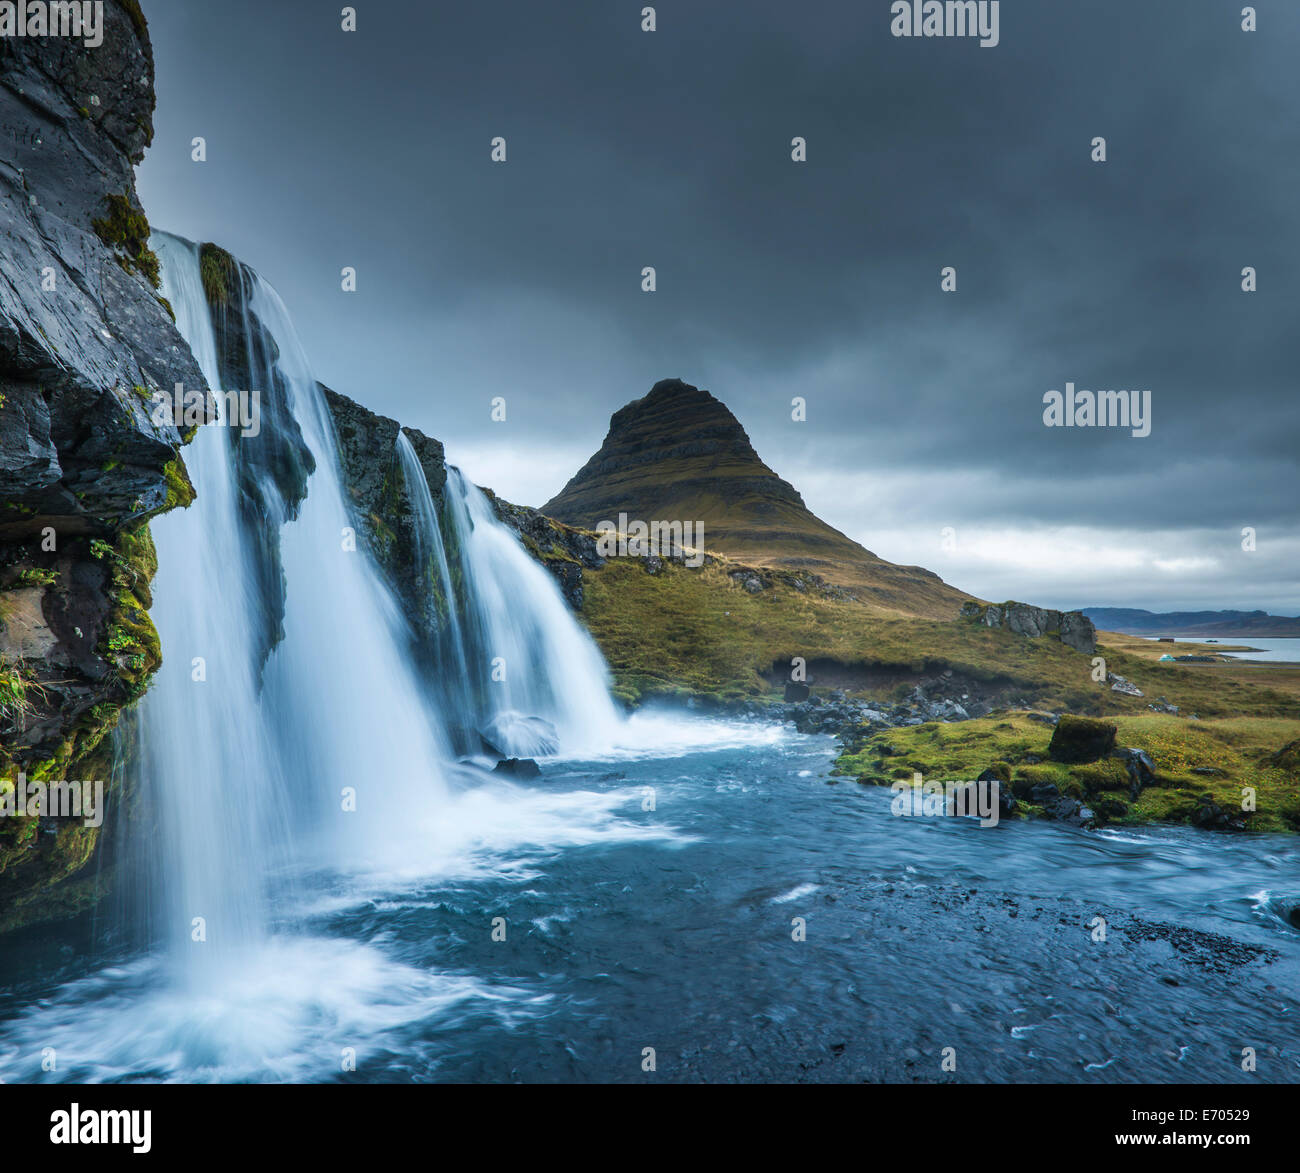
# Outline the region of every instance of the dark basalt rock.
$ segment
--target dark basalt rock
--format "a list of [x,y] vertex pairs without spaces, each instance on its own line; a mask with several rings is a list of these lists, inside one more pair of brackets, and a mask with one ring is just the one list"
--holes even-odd
[[1114,755],[1125,762],[1130,784],[1130,801],[1136,801],[1142,789],[1148,786],[1155,785],[1157,781],[1153,759],[1145,751],[1132,747],[1116,750]]
[[[170,419],[155,420],[154,391],[207,392],[203,377],[156,287],[157,259],[148,247],[149,227],[136,198],[133,169],[152,137],[153,61],[143,20],[118,3],[104,4],[104,42],[92,51],[72,37],[33,37],[0,39],[0,130],[6,143],[0,167],[0,264],[0,666],[8,685],[26,693],[0,720],[0,777],[45,769],[55,778],[112,780],[109,732],[123,706],[141,695],[159,661],[158,639],[147,614],[154,557],[145,522],[159,512],[189,503],[194,493],[179,452],[187,438]],[[99,836],[73,820],[0,819],[0,929],[76,912],[92,899],[95,885],[87,880]]]
[[1084,763],[1096,761],[1110,753],[1114,746],[1117,729],[1114,724],[1090,718],[1062,715],[1054,730],[1048,749],[1049,756],[1056,761],[1068,763]]
[[[371,411],[338,392],[322,387],[338,440],[344,487],[352,501],[362,541],[384,570],[415,631],[435,631],[439,621],[435,610],[431,610],[421,583],[422,569],[414,564],[414,522],[411,503],[395,451],[399,429],[412,444],[424,472],[435,507],[441,507],[447,477],[444,448],[438,440]],[[595,535],[561,525],[532,508],[512,505],[483,488],[499,519],[518,536],[528,551],[552,574],[573,610],[582,610],[583,598],[583,568],[599,568],[606,563],[597,550]]]
[[1204,794],[1199,797],[1195,806],[1188,815],[1188,820],[1192,825],[1209,830],[1243,830],[1247,824],[1242,812],[1230,812],[1221,807],[1210,794]]
[[596,534],[566,525],[533,508],[511,504],[484,487],[485,493],[500,520],[518,536],[530,554],[552,574],[570,606],[576,611],[581,611],[584,603],[583,572],[587,569],[598,569],[606,565],[606,558],[599,552]]
[[416,565],[415,521],[410,490],[406,486],[396,448],[399,431],[408,438],[420,463],[436,508],[441,506],[447,476],[443,444],[415,429],[401,427],[397,421],[371,411],[332,389],[320,386],[335,428],[344,487],[354,508],[359,537],[384,572],[416,633],[435,634],[442,621],[424,586],[425,568]]
[[539,777],[541,773],[540,769],[536,761],[532,759],[506,758],[496,763],[492,773],[499,773],[518,778],[530,778]]
[[[997,784],[997,804],[999,819],[1015,817],[1018,806],[1017,800],[1009,786],[1005,786],[1002,780],[994,776],[990,776],[991,771],[986,771],[979,777],[978,782]],[[953,813],[954,809],[960,810],[964,809],[968,814],[974,814],[978,811],[980,798],[979,790],[974,783],[958,788],[955,795],[957,801],[949,806],[948,813]]]
[[1096,816],[1093,810],[1072,797],[1062,796],[1053,803],[1049,803],[1044,806],[1044,815],[1049,818],[1075,827],[1088,828],[1096,825]]
[[6,226],[2,247],[6,280],[0,290],[0,540],[19,541],[52,525],[60,535],[107,535],[128,521],[142,519],[169,506],[168,466],[177,461],[182,437],[173,424],[153,422],[150,394],[182,382],[188,390],[204,390],[203,378],[148,276],[147,226],[135,200],[133,171],[152,135],[153,65],[148,41],[121,8],[109,3],[104,11],[105,41],[93,52],[68,37],[7,39],[0,43],[0,129],[8,141],[0,176],[0,217]]

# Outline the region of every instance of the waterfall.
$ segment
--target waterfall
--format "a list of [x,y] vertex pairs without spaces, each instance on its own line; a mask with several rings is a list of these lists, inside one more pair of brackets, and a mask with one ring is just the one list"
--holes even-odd
[[[251,379],[272,375],[315,466],[306,498],[292,517],[272,516],[279,601],[258,597],[267,580],[260,534],[249,522],[249,496],[240,490],[250,462],[240,445],[274,443],[273,436],[241,437],[233,427],[203,425],[184,455],[197,492],[193,506],[158,518],[152,526],[159,562],[153,613],[166,658],[143,704],[139,769],[142,788],[159,821],[161,915],[177,952],[211,977],[223,968],[213,962],[242,954],[267,933],[274,906],[269,886],[292,857],[344,868],[382,854],[398,839],[413,840],[436,821],[448,751],[413,672],[397,607],[365,555],[355,550],[327,410],[279,296],[250,270],[243,269],[246,309],[241,332]],[[222,387],[218,339],[201,279],[198,248],[161,232],[154,237],[163,263],[164,292],[211,388]],[[283,613],[282,626],[263,664],[267,612]]]
[[[448,624],[468,663],[462,689],[461,722],[475,724],[488,746],[509,755],[535,756],[600,750],[608,745],[619,725],[604,661],[592,638],[573,617],[555,581],[496,516],[485,495],[456,468],[448,466],[441,519],[424,505],[414,511],[418,522],[430,530],[421,540],[433,549],[446,548],[460,575],[446,575],[447,557],[435,562],[444,576],[438,584],[451,614]],[[404,453],[403,468],[414,483],[413,496],[430,497],[421,468]]]
[[332,421],[282,301],[272,288],[255,275],[250,308],[279,347],[278,369],[292,393],[294,416],[317,463],[299,517],[284,527],[281,550],[287,593],[283,639],[267,664],[264,703],[286,773],[292,772],[304,797],[327,820],[335,841],[326,861],[344,865],[384,855],[398,838],[418,846],[419,836],[435,824],[445,791],[443,770],[450,757],[436,712],[430,710],[410,658],[407,631],[396,602],[353,536],[354,523],[342,483]]
[[440,834],[454,752],[536,756],[604,749],[619,725],[600,652],[570,612],[555,582],[496,517],[486,497],[453,467],[436,502],[410,441],[399,433],[397,454],[408,489],[436,656],[421,666],[411,654],[409,626],[380,571],[356,538],[329,411],[280,296],[250,268],[237,265],[238,306],[214,311],[205,293],[198,246],[160,232],[156,237],[166,295],[211,387],[262,395],[262,431],[254,436],[220,423],[201,426],[185,457],[198,494],[192,507],[155,519],[158,562],[154,615],[166,659],[143,705],[138,773],[160,828],[162,916],[181,955],[189,956],[198,917],[207,936],[206,961],[254,944],[271,930],[276,910],[275,878],[305,863],[341,870],[419,856]]
[[[204,425],[186,451],[186,464],[197,493],[194,505],[156,518],[150,527],[158,553],[152,610],[165,658],[141,707],[139,775],[149,806],[156,811],[161,856],[157,887],[166,905],[150,911],[161,917],[176,957],[207,961],[234,955],[263,936],[267,920],[265,879],[285,837],[284,789],[260,705],[250,616],[257,611],[250,551],[241,524],[230,428]],[[160,232],[153,239],[163,265],[164,293],[208,383],[219,387],[216,339],[200,275],[197,246]],[[202,952],[189,948],[197,934],[211,947]]]
[[431,494],[425,473],[413,445],[399,428],[396,445],[398,460],[412,511],[417,588],[424,596],[425,631],[417,633],[432,640],[434,650],[429,675],[431,688],[447,723],[449,735],[462,753],[477,747],[472,735],[476,733],[474,714],[456,693],[470,682],[469,660],[457,597],[459,593],[447,556],[438,509]]
[[197,499],[151,521],[158,562],[152,611],[165,659],[142,702],[124,721],[122,807],[133,814],[118,857],[137,902],[122,907],[123,928],[147,927],[147,945],[64,983],[0,1027],[0,1070],[44,1079],[43,1048],[60,1054],[59,1079],[326,1080],[337,1077],[343,1047],[363,1063],[400,1052],[428,1021],[449,1027],[470,1013],[511,1023],[519,1013],[541,1012],[551,995],[448,968],[385,920],[387,906],[425,908],[428,884],[523,881],[550,853],[595,843],[673,842],[677,832],[645,817],[639,790],[529,784],[456,763],[452,751],[481,753],[485,737],[507,753],[621,753],[601,655],[568,611],[555,583],[496,518],[483,495],[454,470],[435,501],[409,443],[397,442],[412,505],[436,654],[431,662],[412,643],[410,622],[355,533],[331,417],[279,296],[247,266],[222,264],[228,303],[213,309],[204,286],[212,257],[190,242],[158,232],[150,242],[162,261],[164,292],[211,388],[260,395],[261,429],[243,436],[232,420],[202,425],[184,454]]

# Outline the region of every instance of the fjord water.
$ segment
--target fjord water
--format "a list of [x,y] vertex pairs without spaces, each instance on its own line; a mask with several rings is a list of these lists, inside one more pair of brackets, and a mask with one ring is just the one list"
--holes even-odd
[[[972,820],[892,817],[888,792],[830,778],[831,742],[772,724],[652,711],[620,719],[608,699],[603,662],[551,581],[493,516],[487,499],[455,469],[436,503],[403,436],[397,442],[441,631],[438,687],[423,679],[397,608],[365,555],[341,540],[350,523],[328,414],[278,296],[247,270],[252,310],[275,342],[276,365],[315,467],[302,508],[276,519],[285,598],[282,636],[267,658],[256,636],[255,538],[239,504],[231,431],[206,426],[185,453],[199,496],[192,508],[158,519],[154,615],[167,659],[141,709],[129,794],[139,812],[118,855],[139,862],[116,917],[12,938],[0,958],[0,1079],[13,1080],[938,1080],[940,1048],[956,1047],[959,1080],[1179,1080],[1300,1079],[1300,851],[1290,837],[1217,835],[1186,829],[1087,833],[1040,823],[982,829]],[[217,387],[217,347],[192,244],[160,238],[167,295],[209,381]],[[481,724],[501,738],[538,736],[538,719],[559,739],[537,779],[517,783],[458,760],[457,737]],[[1247,1044],[1267,1059],[1248,1077],[1238,1063]],[[1098,915],[1114,930],[1110,943],[1093,939]],[[500,655],[504,680],[483,672]]]

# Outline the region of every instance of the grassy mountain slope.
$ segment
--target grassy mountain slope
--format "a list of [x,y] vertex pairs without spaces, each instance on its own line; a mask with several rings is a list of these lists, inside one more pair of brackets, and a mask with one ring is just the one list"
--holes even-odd
[[675,379],[658,382],[648,395],[615,412],[603,446],[554,498],[541,507],[542,513],[574,526],[593,529],[603,520],[617,523],[620,511],[632,519],[703,523],[705,547],[753,566],[808,572],[850,590],[877,612],[941,619],[954,618],[967,596],[924,568],[896,565],[881,559],[815,516],[795,489],[761,461],[736,417],[711,394]]

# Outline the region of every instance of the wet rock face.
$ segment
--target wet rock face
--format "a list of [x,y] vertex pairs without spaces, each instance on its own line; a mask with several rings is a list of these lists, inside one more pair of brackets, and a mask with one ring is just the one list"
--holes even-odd
[[166,507],[168,491],[166,468],[182,439],[173,423],[153,421],[150,392],[180,383],[202,390],[204,381],[150,279],[152,254],[147,251],[147,224],[136,203],[133,171],[152,135],[153,69],[148,40],[123,8],[106,4],[104,45],[92,50],[77,40],[56,37],[8,39],[0,44],[0,133],[5,139],[0,166],[0,213],[5,279],[0,291],[0,540],[17,539],[51,525],[61,533],[102,533]]
[[1010,602],[999,605],[986,605],[971,601],[963,605],[960,614],[962,619],[994,628],[1004,628],[1016,634],[1030,638],[1053,637],[1077,651],[1091,655],[1096,649],[1096,630],[1091,620],[1080,611],[1064,612],[1036,607],[1025,603]]
[[525,547],[553,576],[570,607],[581,612],[584,602],[583,571],[604,567],[606,560],[599,551],[596,537],[593,533],[567,526],[530,507],[514,505],[485,490],[499,519],[518,536]]
[[436,504],[440,502],[446,482],[445,452],[442,443],[412,428],[404,428],[395,420],[376,414],[344,395],[322,386],[338,439],[346,486],[358,504],[374,506],[382,503],[383,483],[388,459],[396,460],[396,444],[399,430],[403,432],[414,448]]
[[[386,574],[416,632],[425,629],[430,619],[423,600],[421,571],[414,563],[415,540],[414,517],[395,448],[399,429],[412,444],[424,472],[436,508],[441,506],[447,477],[444,447],[439,441],[375,413],[338,392],[322,387],[338,440],[344,485],[356,512],[363,541]],[[532,508],[514,505],[482,488],[499,519],[514,532],[531,555],[552,574],[571,607],[580,611],[584,602],[583,571],[605,565],[593,534],[562,525]]]
[[321,386],[337,437],[344,489],[355,511],[360,539],[383,570],[414,630],[422,633],[431,619],[423,593],[423,575],[415,563],[416,539],[415,520],[396,448],[399,431],[412,443],[436,506],[440,506],[446,482],[444,445],[414,429],[401,427],[397,421],[374,413],[344,395]]
[[[180,453],[184,438],[171,418],[158,413],[152,394],[182,384],[190,393],[206,391],[204,380],[157,289],[157,260],[148,247],[149,226],[137,202],[133,172],[152,136],[153,64],[143,17],[118,3],[105,3],[103,44],[91,50],[79,39],[40,37],[0,40],[0,418],[0,668],[7,702],[0,706],[0,781],[40,770],[49,778],[111,781],[111,731],[123,706],[140,697],[159,661],[158,639],[147,614],[154,555],[145,524],[150,516],[189,501],[193,495]],[[75,820],[12,818],[0,825],[0,930],[77,911],[95,885],[86,879],[98,836]]]

